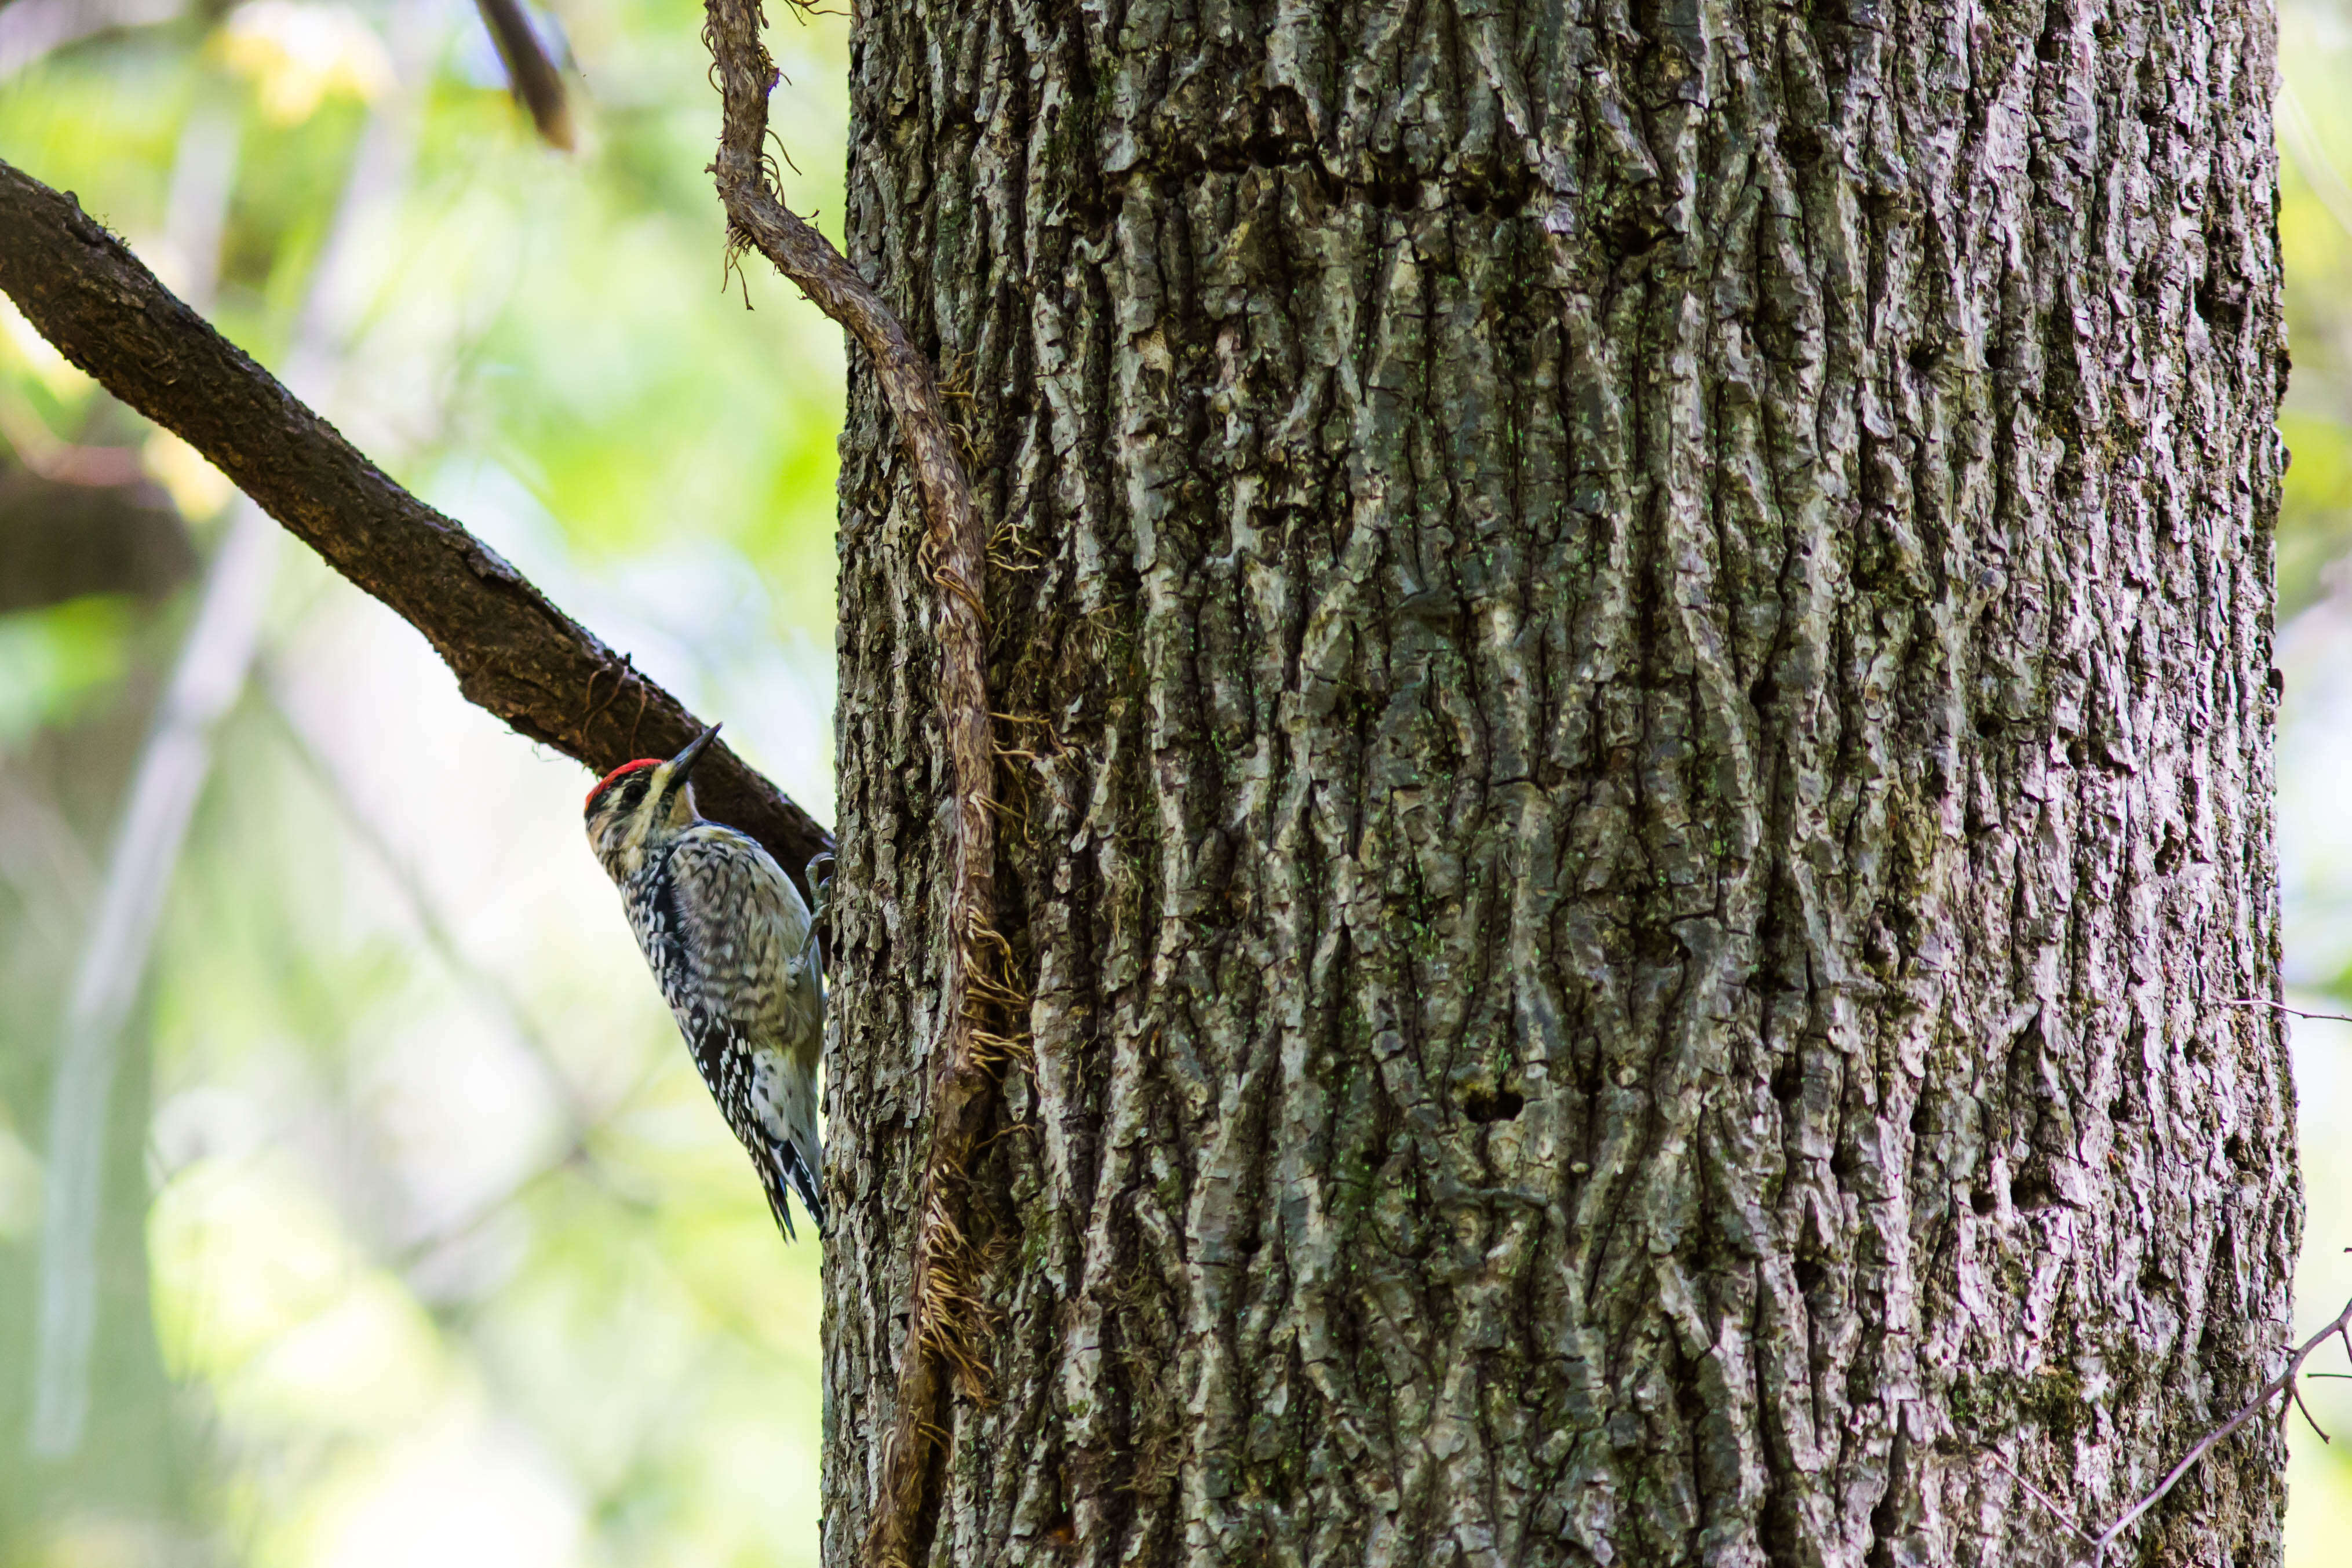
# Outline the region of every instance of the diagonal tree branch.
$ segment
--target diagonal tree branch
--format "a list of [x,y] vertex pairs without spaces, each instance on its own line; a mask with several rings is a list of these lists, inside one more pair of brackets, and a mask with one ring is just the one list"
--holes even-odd
[[[43,336],[119,398],[188,442],[273,517],[348,579],[418,628],[457,676],[462,694],[521,733],[602,773],[636,756],[678,750],[704,726],[677,700],[548,600],[533,584],[460,525],[411,496],[272,376],[162,285],[119,239],[63,195],[0,161],[0,286]],[[830,834],[720,742],[697,765],[697,799],[707,814],[755,836],[796,879],[812,858],[833,847]]]
[[760,0],[706,0],[706,37],[722,100],[722,132],[712,172],[728,215],[730,245],[757,249],[852,335],[869,358],[915,479],[927,527],[923,558],[938,594],[935,629],[940,656],[939,714],[946,735],[955,806],[945,916],[950,938],[941,998],[942,1025],[912,1247],[908,1336],[901,1355],[893,1428],[887,1441],[866,1545],[878,1568],[898,1568],[916,1560],[934,1452],[947,1432],[946,1400],[954,1373],[976,1389],[984,1373],[973,1346],[978,1314],[969,1246],[969,1169],[997,1101],[993,1064],[1005,1042],[990,1029],[989,1006],[1016,1001],[1005,978],[982,973],[1007,952],[993,926],[993,731],[986,685],[985,534],[942,414],[932,366],[878,293],[820,233],[784,205],[771,187],[763,153],[770,95],[779,75],[761,42]]

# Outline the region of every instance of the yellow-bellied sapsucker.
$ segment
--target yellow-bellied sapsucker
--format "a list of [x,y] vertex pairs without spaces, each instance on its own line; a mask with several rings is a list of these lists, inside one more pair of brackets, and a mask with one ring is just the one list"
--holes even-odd
[[823,982],[812,913],[774,858],[749,836],[698,816],[688,779],[694,763],[718,731],[714,725],[671,759],[635,760],[604,777],[585,798],[586,832],[595,854],[622,892],[629,922],[726,1121],[752,1157],[774,1216],[787,1237],[793,1235],[784,1191],[791,1185],[823,1234],[825,1219],[815,1099],[824,1021]]

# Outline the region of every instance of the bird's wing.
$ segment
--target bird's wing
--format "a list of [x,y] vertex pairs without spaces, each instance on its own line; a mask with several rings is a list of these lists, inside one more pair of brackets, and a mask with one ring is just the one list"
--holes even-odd
[[788,1238],[792,1234],[784,1188],[797,1188],[822,1231],[825,1208],[815,1167],[820,1157],[813,1089],[824,1027],[821,985],[809,939],[812,919],[799,894],[762,847],[733,830],[706,824],[689,830],[672,847],[647,922],[646,951],[700,1072],[737,1137],[752,1154],[772,1206]]
[[809,964],[811,918],[804,902],[775,861],[759,844],[731,828],[704,823],[684,834],[670,852],[668,888],[673,908],[661,912],[680,935],[684,998],[671,991],[674,1011],[685,1000],[718,1009],[769,1044],[814,1065],[823,1027],[820,983]]

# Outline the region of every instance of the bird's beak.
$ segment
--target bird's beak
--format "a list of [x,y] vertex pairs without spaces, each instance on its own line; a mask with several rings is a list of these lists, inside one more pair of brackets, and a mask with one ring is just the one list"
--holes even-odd
[[698,758],[719,733],[719,725],[713,724],[698,736],[664,766],[662,792],[665,798],[674,797],[685,787],[691,771]]
[[672,778],[682,778],[688,774],[699,756],[718,734],[721,725],[712,724],[671,760],[667,765]]

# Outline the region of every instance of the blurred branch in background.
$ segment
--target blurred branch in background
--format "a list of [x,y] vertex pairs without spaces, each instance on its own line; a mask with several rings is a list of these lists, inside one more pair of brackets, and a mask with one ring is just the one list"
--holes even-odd
[[87,446],[67,441],[50,432],[21,397],[0,392],[0,438],[5,438],[26,470],[54,486],[109,488],[131,486],[145,478],[136,449],[125,447]]
[[175,19],[186,10],[185,0],[16,0],[0,4],[0,80],[5,80],[51,52],[110,31],[157,25]]
[[562,76],[530,25],[519,0],[478,0],[478,8],[506,67],[513,97],[529,111],[541,136],[551,145],[569,152],[575,147],[575,136]]
[[[204,595],[136,769],[88,941],[78,965],[60,1036],[51,1096],[34,1370],[33,1450],[54,1459],[79,1448],[88,1417],[90,1361],[97,1315],[97,1233],[103,1195],[107,1114],[125,1023],[146,973],[157,923],[191,816],[211,771],[213,731],[245,689],[278,564],[278,531],[257,504],[239,503],[207,574]],[[346,326],[331,305],[338,278],[353,264],[357,231],[374,207],[399,200],[413,152],[414,119],[404,93],[414,73],[371,114],[323,253],[318,262],[289,356],[288,380],[315,398],[332,392]],[[211,144],[183,153],[169,211],[187,226],[171,247],[189,259],[192,283],[208,294],[236,167],[234,145],[219,146],[217,129],[199,115],[191,129]],[[215,258],[197,258],[208,240]]]
[[71,826],[51,800],[36,791],[13,769],[0,769],[0,879],[16,891],[29,916],[61,951],[69,951],[98,881],[98,873]]
[[[126,451],[136,479],[130,483],[94,485],[59,480],[29,469],[0,466],[0,614],[51,605],[92,594],[131,594],[153,602],[193,574],[196,558],[178,514],[164,493],[138,472],[136,455]],[[0,434],[15,443],[15,434],[0,420]]]
[[163,230],[157,242],[159,266],[179,292],[200,310],[208,308],[217,290],[230,204],[240,158],[241,124],[234,105],[207,93],[192,111],[179,136],[167,196]]
[[96,1313],[96,1233],[100,1205],[106,1114],[118,1059],[117,1043],[143,976],[157,920],[194,805],[211,766],[211,731],[240,694],[274,571],[275,531],[247,525],[242,517],[225,540],[207,578],[204,599],[142,757],[100,894],[97,915],[77,969],[59,1042],[51,1100],[35,1369],[34,1450],[54,1458],[78,1448],[88,1413],[88,1374]]
[[[347,578],[418,628],[457,676],[462,694],[519,731],[602,772],[638,756],[675,751],[707,727],[676,699],[572,618],[465,528],[411,496],[265,370],[225,339],[73,201],[0,161],[0,285],[47,342],[125,403],[182,437]],[[697,767],[697,792],[704,813],[759,838],[785,867],[797,868],[834,847],[832,836],[720,740]]]

